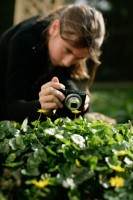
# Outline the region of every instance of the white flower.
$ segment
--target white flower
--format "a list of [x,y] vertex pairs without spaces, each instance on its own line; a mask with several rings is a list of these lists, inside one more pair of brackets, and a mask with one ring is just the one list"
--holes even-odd
[[35,148],[34,151],[37,152],[38,150],[38,148]]
[[62,144],[62,149],[64,149],[66,145],[67,144]]
[[72,178],[67,178],[67,179],[63,181],[63,187],[73,189],[75,188],[75,184]]
[[55,135],[56,130],[54,129],[56,128],[48,128],[50,129],[46,129],[45,128],[44,133],[50,135]]
[[130,139],[131,144],[133,144],[133,136],[131,136]]
[[23,132],[26,132],[27,130],[27,128],[23,128]]
[[133,167],[133,161],[131,161],[127,156],[124,160],[125,163],[129,165],[132,165]]
[[61,175],[59,174],[57,174],[57,179],[60,179],[61,177]]
[[91,130],[94,135],[97,131],[96,129],[95,129],[93,129]]
[[23,122],[21,126],[21,128],[23,131],[24,132],[28,131],[27,130],[28,124],[28,119],[26,118]]
[[21,136],[20,135],[20,130],[16,130],[15,135],[14,133],[15,137]]
[[58,134],[59,133],[63,135],[64,134],[64,130],[58,130]]
[[85,136],[85,140],[88,140],[90,138],[87,136]]
[[84,142],[85,144],[85,140],[81,135],[75,134],[71,136],[71,138],[73,141],[74,142],[78,145],[80,146],[80,148],[86,147],[85,146]]
[[63,135],[57,134],[54,136],[58,139],[63,139],[65,137],[61,136]]

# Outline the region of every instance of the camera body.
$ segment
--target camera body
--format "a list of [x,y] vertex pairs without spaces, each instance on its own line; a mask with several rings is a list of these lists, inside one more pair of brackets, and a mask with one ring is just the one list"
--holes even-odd
[[63,103],[63,106],[68,109],[72,111],[75,110],[83,111],[85,101],[86,95],[86,93],[82,91],[76,90],[71,90],[65,89],[67,90],[60,90],[65,96],[65,98],[62,103]]

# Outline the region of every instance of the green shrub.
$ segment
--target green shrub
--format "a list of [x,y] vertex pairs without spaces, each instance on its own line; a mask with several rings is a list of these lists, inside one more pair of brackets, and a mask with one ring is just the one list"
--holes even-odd
[[118,88],[120,87],[115,88],[115,85],[111,84],[113,85],[105,89],[105,85],[103,88],[99,88],[93,89],[91,96],[91,108],[93,112],[97,112],[102,113],[113,118],[117,120],[117,123],[125,123],[129,121],[127,120],[133,120],[133,105],[132,101],[133,97],[133,87],[125,87]]
[[60,118],[52,122],[49,118],[45,121],[41,122],[38,120],[29,125],[26,118],[22,124],[6,121],[1,121],[0,124],[0,200],[39,200],[43,199],[66,200],[101,200],[105,199],[110,200],[132,200],[133,192],[133,128],[130,123],[110,125],[106,122],[100,121],[92,121],[88,118],[79,117],[73,121],[68,118]]

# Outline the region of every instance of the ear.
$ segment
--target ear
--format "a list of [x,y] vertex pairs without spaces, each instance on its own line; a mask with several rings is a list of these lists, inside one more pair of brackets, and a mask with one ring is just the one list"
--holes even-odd
[[59,31],[59,24],[60,24],[58,19],[54,20],[51,24],[49,29],[49,33],[50,35],[54,35],[58,33]]

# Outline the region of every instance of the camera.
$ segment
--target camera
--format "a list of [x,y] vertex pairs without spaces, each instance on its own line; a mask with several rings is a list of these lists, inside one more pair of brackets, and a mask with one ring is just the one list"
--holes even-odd
[[61,89],[60,91],[65,95],[65,99],[63,101],[63,103],[62,101],[64,107],[67,108],[72,111],[75,110],[83,111],[85,101],[86,95],[86,93],[82,91],[76,90],[67,90],[69,89],[63,90]]

